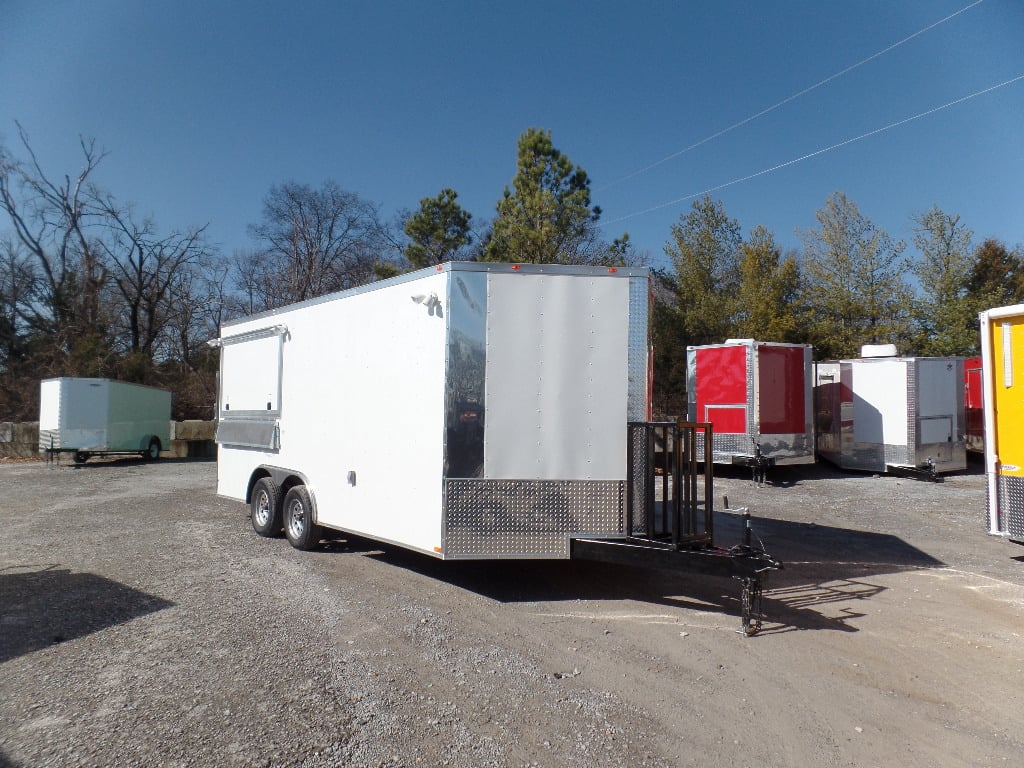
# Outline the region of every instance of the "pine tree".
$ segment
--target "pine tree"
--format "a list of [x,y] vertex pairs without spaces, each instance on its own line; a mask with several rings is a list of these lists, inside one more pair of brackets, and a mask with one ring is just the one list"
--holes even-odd
[[403,230],[410,240],[403,251],[406,258],[413,266],[422,268],[454,259],[471,243],[470,227],[471,215],[458,204],[456,191],[446,187],[435,198],[423,198],[420,202],[420,209],[405,220]]
[[672,259],[677,307],[688,344],[721,343],[730,332],[739,288],[739,251],[742,240],[738,221],[729,218],[721,202],[706,196],[693,203],[691,210],[672,226],[672,239],[665,245],[665,253]]
[[804,232],[803,303],[807,310],[808,336],[822,358],[855,356],[862,344],[893,343],[906,348],[911,337],[911,313],[913,293],[903,277],[908,265],[902,255],[906,245],[902,241],[894,242],[887,233],[861,214],[856,204],[840,192],[834,192],[815,214],[820,227]]
[[977,311],[967,294],[966,285],[970,273],[972,261],[971,247],[972,231],[961,224],[959,215],[949,215],[934,206],[930,210],[913,218],[916,224],[914,242],[921,256],[913,268],[919,280],[922,296],[916,304],[915,311],[920,337],[915,347],[917,352],[924,355],[942,356],[976,354],[978,345]]
[[783,258],[771,231],[758,224],[741,247],[740,278],[735,334],[740,337],[779,342],[798,342],[797,302],[799,291],[800,272],[795,257],[790,255]]
[[518,140],[518,169],[511,188],[505,187],[503,199],[497,204],[497,214],[484,255],[487,260],[532,263],[578,264],[599,262],[609,256],[609,247],[601,243],[595,224],[600,215],[600,208],[591,204],[589,177],[583,169],[573,165],[569,158],[553,146],[550,132],[530,127]]

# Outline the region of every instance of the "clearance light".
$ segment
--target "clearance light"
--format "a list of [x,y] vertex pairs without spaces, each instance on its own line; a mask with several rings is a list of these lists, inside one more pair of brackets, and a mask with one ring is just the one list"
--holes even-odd
[[441,554],[443,553],[443,548],[439,546],[436,546],[433,548],[436,553]]
[[608,267],[608,273],[612,274],[617,273],[618,269],[614,267],[610,267],[609,269]]
[[520,270],[521,266],[520,264],[513,264],[511,267],[512,271],[516,271]]

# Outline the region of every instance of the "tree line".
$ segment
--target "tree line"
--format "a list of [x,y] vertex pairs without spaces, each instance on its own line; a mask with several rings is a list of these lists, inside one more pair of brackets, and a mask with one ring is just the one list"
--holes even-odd
[[[252,245],[226,256],[207,240],[205,225],[168,230],[100,186],[95,177],[105,155],[92,140],[80,140],[82,159],[78,172],[57,178],[46,174],[19,124],[19,155],[0,142],[0,208],[9,226],[0,230],[0,420],[31,420],[37,417],[39,380],[54,376],[98,376],[172,388],[175,418],[212,418],[216,391],[217,353],[206,345],[226,319],[264,311],[449,260],[618,266],[646,264],[650,255],[637,252],[626,233],[608,242],[599,226],[601,208],[592,202],[589,175],[553,144],[550,132],[531,127],[518,138],[516,171],[489,219],[479,220],[459,204],[457,191],[447,188],[387,221],[377,205],[329,180],[316,187],[290,180],[270,187],[258,218],[249,228]],[[653,271],[651,329],[655,352],[655,406],[663,416],[685,412],[685,346],[719,342],[735,337],[814,344],[818,359],[856,355],[861,344],[892,342],[905,354],[938,355],[973,354],[978,350],[977,314],[981,309],[1024,301],[1024,253],[991,238],[975,246],[973,233],[956,215],[934,208],[914,216],[914,256],[861,213],[854,202],[836,191],[816,213],[817,226],[801,233],[803,249],[783,254],[770,230],[755,225],[746,237],[720,201],[707,196],[694,202],[671,228],[664,249],[671,266]]]

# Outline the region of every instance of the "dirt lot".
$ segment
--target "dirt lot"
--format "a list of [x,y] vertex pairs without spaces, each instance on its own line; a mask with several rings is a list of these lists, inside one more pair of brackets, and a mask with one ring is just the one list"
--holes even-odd
[[[740,636],[736,584],[723,578],[674,576],[587,563],[444,563],[353,539],[306,554],[253,534],[241,504],[216,498],[214,463],[112,461],[83,467],[0,464],[0,766],[638,766],[1015,766],[1024,764],[1024,637],[1024,549],[985,534],[983,477],[978,467],[939,484],[811,469],[775,472],[760,489],[742,475],[717,478],[717,497],[752,507],[764,546],[786,561],[786,571],[773,576],[765,602],[768,623],[757,638]],[[725,514],[719,520],[719,543],[738,541],[737,520]]]

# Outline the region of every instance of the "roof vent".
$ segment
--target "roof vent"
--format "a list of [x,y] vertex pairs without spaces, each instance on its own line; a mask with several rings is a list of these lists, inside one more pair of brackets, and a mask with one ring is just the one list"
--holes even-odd
[[873,345],[863,345],[861,348],[861,358],[873,358],[896,357],[898,356],[896,345],[892,344],[877,344]]

